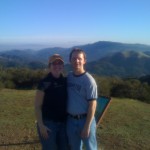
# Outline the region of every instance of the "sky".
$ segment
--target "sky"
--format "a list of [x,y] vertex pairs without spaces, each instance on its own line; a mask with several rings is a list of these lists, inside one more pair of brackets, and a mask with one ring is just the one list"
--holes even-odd
[[42,44],[54,46],[68,47],[77,45],[81,44],[85,44],[92,43],[100,41],[110,41],[126,43],[135,43],[146,44],[150,45],[150,9],[149,11],[150,4],[150,0],[0,0],[0,44]]

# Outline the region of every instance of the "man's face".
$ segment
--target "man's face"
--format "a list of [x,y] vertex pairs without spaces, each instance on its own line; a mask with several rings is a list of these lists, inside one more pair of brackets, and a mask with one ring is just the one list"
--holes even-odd
[[70,61],[73,68],[78,70],[83,69],[86,62],[85,58],[84,57],[83,53],[75,52],[73,52],[71,59],[71,61]]

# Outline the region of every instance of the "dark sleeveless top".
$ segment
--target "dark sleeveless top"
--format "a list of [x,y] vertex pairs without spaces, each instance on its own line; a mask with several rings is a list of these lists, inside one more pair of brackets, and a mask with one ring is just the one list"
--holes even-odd
[[42,116],[43,120],[51,120],[57,122],[64,122],[66,119],[66,115],[67,97],[67,89],[66,78],[61,75],[59,78],[54,78],[50,72],[43,80],[42,79],[38,86],[38,90],[40,90],[44,92],[45,93],[44,96],[42,108]]

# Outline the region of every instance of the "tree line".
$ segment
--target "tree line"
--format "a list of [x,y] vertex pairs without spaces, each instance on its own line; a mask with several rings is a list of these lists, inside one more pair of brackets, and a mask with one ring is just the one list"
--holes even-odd
[[[150,103],[150,84],[144,80],[144,82],[143,82],[136,78],[128,78],[124,79],[119,77],[109,77],[93,75],[96,81],[98,86],[98,92],[100,97],[100,95],[112,97],[126,98],[130,98],[135,99],[149,103]],[[17,89],[36,89],[38,82],[47,74],[47,70],[45,69],[40,69],[34,70],[27,68],[21,68],[23,69],[15,68],[0,68],[0,89],[6,88]]]

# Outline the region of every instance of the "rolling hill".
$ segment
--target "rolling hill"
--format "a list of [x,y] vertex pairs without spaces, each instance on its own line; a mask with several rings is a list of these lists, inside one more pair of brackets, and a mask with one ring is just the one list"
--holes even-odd
[[64,58],[66,63],[68,62],[68,57],[70,52],[72,48],[77,47],[84,49],[87,55],[88,61],[89,62],[97,60],[111,53],[113,53],[123,51],[137,51],[146,52],[150,54],[150,45],[136,44],[129,44],[116,42],[100,41],[95,43],[83,45],[79,45],[69,48],[53,47],[55,48],[47,48],[34,51],[36,50],[32,50],[28,49],[22,50],[16,50],[2,51],[0,52],[0,56],[5,57],[12,57],[17,56],[24,59],[28,61],[34,60],[39,61],[46,62],[49,56],[55,53],[57,53],[61,54]]
[[[72,49],[72,48],[77,47],[84,49],[87,55],[87,68],[90,72],[101,75],[115,76],[138,76],[150,74],[150,47],[149,45],[137,44],[132,44],[113,42],[104,41],[100,41],[92,44],[80,45],[69,48],[53,47],[55,48],[48,48],[37,50],[28,50],[30,49],[22,50],[17,50],[1,51],[0,54],[0,65],[3,67],[28,67],[33,69],[40,68],[45,68],[47,65],[47,61],[49,56],[55,53],[57,53],[61,54],[64,58],[66,64],[70,63],[69,62],[68,57],[69,59],[69,54]],[[67,64],[66,67],[68,71],[69,69],[68,65]]]
[[113,76],[130,77],[138,77],[150,74],[150,56],[143,52],[128,51],[125,51],[121,52],[117,52],[113,54],[107,56],[97,61],[95,61],[88,63],[87,67],[88,68],[86,69],[95,74],[109,76]]

